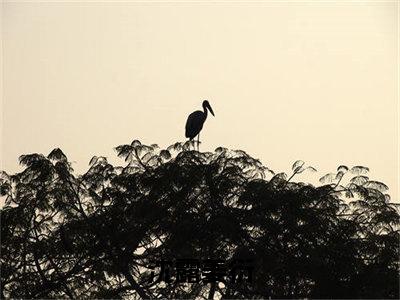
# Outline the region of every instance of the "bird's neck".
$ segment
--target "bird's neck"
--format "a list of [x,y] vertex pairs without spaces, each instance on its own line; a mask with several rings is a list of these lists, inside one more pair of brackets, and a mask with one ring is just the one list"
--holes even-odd
[[204,115],[206,119],[207,118],[208,110],[206,107],[203,107],[204,111]]

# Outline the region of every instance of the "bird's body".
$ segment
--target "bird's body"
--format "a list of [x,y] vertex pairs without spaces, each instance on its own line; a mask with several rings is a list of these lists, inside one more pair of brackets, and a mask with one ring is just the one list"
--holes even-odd
[[200,111],[200,110],[194,112],[189,115],[186,123],[185,130],[185,136],[191,140],[195,138],[195,137],[199,135],[204,123],[207,118],[208,111],[209,109],[211,113],[214,117],[214,113],[208,101],[206,100],[204,101],[203,102],[203,107],[204,111]]
[[199,134],[203,127],[203,125],[207,117],[207,113],[203,113],[203,112],[198,110],[190,114],[188,117],[185,129],[185,136],[191,140]]

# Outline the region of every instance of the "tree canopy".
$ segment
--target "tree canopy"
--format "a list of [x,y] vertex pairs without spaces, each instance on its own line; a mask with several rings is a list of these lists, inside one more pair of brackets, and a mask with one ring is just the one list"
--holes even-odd
[[[203,298],[399,298],[398,276],[399,268],[399,212],[396,204],[391,201],[384,183],[372,180],[368,176],[368,168],[361,166],[339,166],[336,172],[322,176],[320,186],[294,181],[296,173],[316,171],[299,160],[292,165],[293,174],[275,173],[243,151],[218,148],[213,152],[190,151],[187,144],[177,143],[163,150],[156,145],[145,145],[136,140],[129,144],[116,147],[117,155],[126,161],[122,166],[114,166],[104,157],[92,157],[88,171],[80,176],[75,174],[65,154],[57,147],[49,155],[35,154],[22,155],[19,159],[24,171],[12,175],[2,172],[0,179],[0,191],[6,201],[1,213],[1,296],[7,298]],[[150,264],[165,258],[178,259],[222,259],[227,262],[240,258],[254,261],[253,279],[251,283],[224,282],[210,283],[185,283],[148,281],[151,274]]]

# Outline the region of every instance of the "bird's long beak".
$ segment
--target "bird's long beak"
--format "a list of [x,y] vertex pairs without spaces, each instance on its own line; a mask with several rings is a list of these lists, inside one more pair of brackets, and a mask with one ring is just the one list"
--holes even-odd
[[212,115],[215,116],[214,112],[213,111],[213,110],[210,105],[207,105],[208,108]]

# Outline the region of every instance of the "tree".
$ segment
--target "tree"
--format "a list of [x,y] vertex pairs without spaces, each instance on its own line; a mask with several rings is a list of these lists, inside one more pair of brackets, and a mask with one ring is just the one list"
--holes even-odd
[[[54,298],[58,297],[81,298],[260,298],[299,298],[398,298],[399,216],[398,209],[386,193],[387,185],[367,178],[368,168],[340,166],[335,174],[328,174],[321,179],[323,185],[316,187],[309,184],[291,181],[296,174],[312,169],[299,160],[293,164],[293,174],[288,179],[285,173],[276,174],[243,151],[217,148],[214,153],[190,151],[187,144],[177,143],[161,151],[157,145],[144,145],[136,140],[130,144],[116,147],[117,155],[126,161],[125,166],[113,166],[103,157],[93,157],[88,171],[79,177],[75,175],[67,158],[60,149],[54,149],[49,155],[31,154],[19,157],[24,170],[11,176],[2,171],[0,182],[1,195],[7,199],[1,211],[1,295],[5,298]],[[153,271],[150,266],[161,259],[222,259],[228,263],[241,259],[250,259],[255,263],[252,283],[240,283],[226,280],[221,283],[166,283],[149,280]]]

